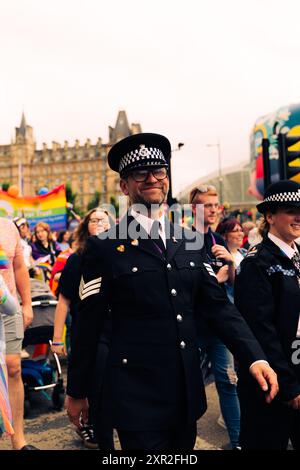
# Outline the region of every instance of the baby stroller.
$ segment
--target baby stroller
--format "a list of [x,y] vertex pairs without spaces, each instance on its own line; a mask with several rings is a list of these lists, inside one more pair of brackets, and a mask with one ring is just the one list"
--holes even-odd
[[[52,400],[54,409],[59,410],[62,408],[64,401],[64,389],[63,380],[60,362],[58,356],[54,352],[54,365],[50,362],[49,357],[51,341],[53,336],[55,308],[57,304],[57,300],[51,292],[47,284],[41,281],[34,279],[30,279],[31,285],[31,296],[33,312],[33,323],[25,330],[23,344],[23,349],[27,346],[48,343],[47,354],[41,358],[36,359],[23,359],[21,363],[22,367],[22,377],[24,385],[25,394],[24,407],[24,417],[28,415],[30,408],[30,396],[32,392],[41,391],[48,400]],[[51,397],[49,393],[52,389]]]

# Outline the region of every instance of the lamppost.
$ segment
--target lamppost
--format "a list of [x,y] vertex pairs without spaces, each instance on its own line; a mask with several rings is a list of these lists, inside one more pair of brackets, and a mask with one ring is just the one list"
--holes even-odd
[[208,144],[205,146],[210,147],[217,147],[218,149],[218,171],[219,177],[218,175],[219,183],[219,188],[220,202],[222,205],[223,201],[223,180],[222,175],[221,156],[221,147],[219,139],[218,142],[214,144]]
[[172,152],[179,151],[184,145],[184,143],[180,142],[177,144],[177,148],[173,149],[171,149],[171,153],[170,158],[168,171],[169,181],[169,190],[167,198],[167,203],[169,207],[176,202],[177,202],[176,199],[173,199],[172,190],[172,181],[171,166],[171,162]]

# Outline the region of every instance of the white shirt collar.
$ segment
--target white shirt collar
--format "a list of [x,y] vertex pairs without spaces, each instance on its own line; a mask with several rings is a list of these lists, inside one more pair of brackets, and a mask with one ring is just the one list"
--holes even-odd
[[[146,232],[149,236],[150,235],[152,226],[155,219],[150,219],[152,218],[148,217],[143,214],[136,212],[132,207],[130,210],[130,214],[133,216]],[[155,220],[159,220],[160,224],[160,228],[159,233],[166,247],[165,221],[165,216],[163,212],[162,215],[157,219]]]
[[275,244],[286,254],[287,257],[291,259],[294,255],[296,253],[298,253],[298,251],[296,246],[295,243],[293,247],[292,247],[283,241],[273,234],[269,232],[268,231],[268,236],[271,240]]

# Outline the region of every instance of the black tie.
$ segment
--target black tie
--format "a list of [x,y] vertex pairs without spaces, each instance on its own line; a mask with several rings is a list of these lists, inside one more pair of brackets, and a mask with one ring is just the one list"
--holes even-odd
[[295,252],[292,258],[291,259],[294,265],[298,279],[299,285],[300,283],[300,256],[298,252]]
[[155,220],[152,225],[150,235],[150,237],[155,245],[158,251],[162,254],[164,254],[166,250],[164,243],[162,239],[159,234],[159,232],[161,225],[159,221],[157,220]]

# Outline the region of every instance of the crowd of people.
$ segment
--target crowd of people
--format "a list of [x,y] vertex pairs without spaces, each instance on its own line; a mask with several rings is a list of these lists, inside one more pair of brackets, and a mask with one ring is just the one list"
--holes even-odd
[[[55,341],[58,334],[60,342],[64,335],[64,331],[59,332],[60,324],[60,316],[65,315],[62,323],[64,327],[67,315],[75,322],[76,300],[72,298],[78,296],[79,281],[76,287],[76,279],[78,275],[74,268],[79,269],[80,261],[80,254],[83,250],[87,237],[108,229],[112,219],[105,210],[95,208],[82,219],[73,233],[66,230],[59,233],[52,232],[49,225],[44,222],[39,222],[31,231],[27,220],[23,217],[17,217],[11,221],[7,219],[1,219],[0,238],[1,275],[0,276],[0,354],[1,377],[0,384],[1,389],[0,406],[0,435],[5,434],[11,436],[13,450],[34,450],[35,447],[27,443],[24,434],[24,424],[23,420],[24,406],[24,392],[21,374],[21,360],[30,357],[29,353],[21,347],[25,329],[31,322],[33,315],[31,305],[30,278],[36,279],[49,285],[54,295],[58,298],[57,317],[53,340],[53,351],[61,353],[63,348],[55,346]],[[92,425],[87,434],[84,429],[78,431],[88,447],[96,447]],[[69,269],[69,280],[59,283],[60,278],[70,256],[70,263],[65,271],[65,280]],[[66,298],[59,292],[63,290],[73,289],[72,297]]]
[[[177,227],[166,218],[162,208],[168,192],[169,141],[163,135],[142,133],[123,139],[110,149],[108,160],[110,167],[120,173],[121,190],[130,200],[130,210],[117,224],[102,207],[89,211],[80,221],[75,231],[52,234],[48,224],[39,221],[31,235],[27,220],[21,216],[13,221],[0,219],[0,248],[4,252],[0,283],[0,363],[3,374],[0,403],[0,432],[10,434],[14,450],[35,450],[34,446],[26,442],[23,427],[24,394],[21,376],[21,361],[23,330],[32,320],[29,275],[48,283],[58,300],[51,350],[59,355],[68,355],[68,374],[66,407],[69,418],[87,448],[114,449],[113,429],[117,430],[122,450],[193,450],[196,436],[196,422],[206,410],[206,399],[200,365],[204,355],[210,363],[219,398],[221,415],[218,421],[226,427],[231,449],[286,449],[290,438],[295,449],[300,449],[300,361],[294,361],[295,338],[300,337],[300,260],[297,240],[300,236],[300,185],[292,181],[280,181],[267,188],[264,201],[257,206],[262,217],[258,224],[249,219],[243,222],[234,214],[222,216],[217,190],[211,185],[196,186],[189,195],[194,217],[190,228]],[[195,238],[202,235],[203,244],[187,249],[191,232]],[[22,311],[18,306],[17,289],[22,302]]]

